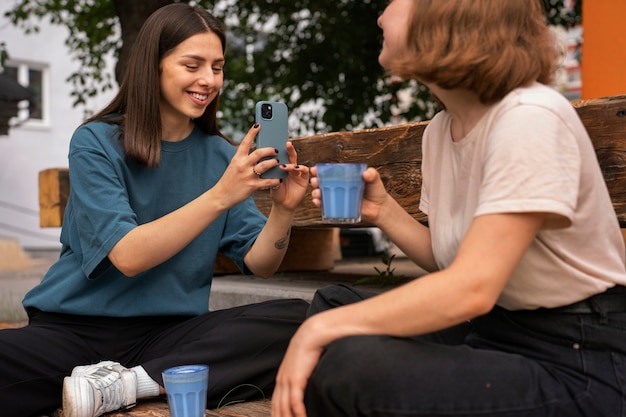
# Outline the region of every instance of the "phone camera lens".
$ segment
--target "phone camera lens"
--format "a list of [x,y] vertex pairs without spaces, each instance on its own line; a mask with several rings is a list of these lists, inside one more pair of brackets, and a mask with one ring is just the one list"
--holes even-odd
[[271,119],[273,115],[272,108],[273,107],[269,104],[265,103],[266,104],[262,104],[261,109],[261,115],[263,119]]

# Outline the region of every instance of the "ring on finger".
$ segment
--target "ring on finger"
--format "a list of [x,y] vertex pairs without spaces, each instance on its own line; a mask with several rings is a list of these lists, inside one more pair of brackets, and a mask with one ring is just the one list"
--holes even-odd
[[262,174],[257,171],[256,169],[256,165],[252,167],[252,170],[254,174],[260,177],[261,177]]

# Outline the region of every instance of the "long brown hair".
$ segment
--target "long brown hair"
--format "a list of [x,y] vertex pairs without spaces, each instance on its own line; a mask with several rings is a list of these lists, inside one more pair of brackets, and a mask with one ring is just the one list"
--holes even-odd
[[555,37],[545,22],[541,0],[414,0],[407,42],[409,54],[391,65],[390,72],[405,78],[413,78],[425,82],[434,83],[445,89],[465,89],[476,93],[484,104],[489,104],[499,100],[512,90],[535,81],[550,85],[557,69],[559,53]]
[[[183,3],[173,3],[158,9],[144,23],[133,46],[127,69],[117,95],[113,99],[105,108],[90,118],[85,123],[96,120],[118,124],[120,128],[120,140],[123,144],[127,156],[148,167],[158,166],[160,161],[162,127],[159,106],[161,93],[160,84],[160,61],[182,42],[195,34],[209,32],[215,33],[221,41],[223,54],[226,49],[226,36],[222,24],[206,10],[193,7]],[[232,143],[218,128],[217,115],[220,95],[218,94],[202,115],[194,120],[195,124],[208,133],[220,136]]]

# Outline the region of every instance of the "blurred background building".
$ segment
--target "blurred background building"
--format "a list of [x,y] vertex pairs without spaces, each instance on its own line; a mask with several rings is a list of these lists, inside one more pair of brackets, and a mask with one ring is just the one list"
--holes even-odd
[[[72,107],[73,99],[70,95],[71,88],[66,79],[77,64],[71,60],[64,42],[67,36],[67,28],[41,21],[40,33],[25,34],[23,30],[12,25],[4,15],[14,2],[3,0],[0,4],[0,44],[4,44],[4,68],[0,68],[1,75],[15,81],[32,93],[32,98],[18,103],[15,116],[11,118],[8,132],[0,132],[0,240],[15,241],[23,248],[60,248],[58,241],[60,228],[43,229],[39,227],[38,186],[38,172],[46,168],[67,166],[67,155],[70,137],[84,117],[84,109]],[[89,107],[96,109],[112,97],[110,92],[94,98]],[[6,90],[0,92],[1,97]]]

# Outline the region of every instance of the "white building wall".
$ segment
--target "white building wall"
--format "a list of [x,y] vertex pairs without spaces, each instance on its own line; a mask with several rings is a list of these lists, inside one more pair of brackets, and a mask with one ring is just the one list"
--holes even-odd
[[[73,108],[70,94],[72,87],[65,79],[78,67],[78,63],[72,61],[64,42],[68,32],[64,27],[50,25],[47,21],[40,21],[40,33],[26,35],[22,30],[12,25],[4,16],[4,12],[10,9],[15,2],[3,0],[0,3],[0,41],[5,43],[11,62],[29,62],[34,66],[43,64],[49,67],[49,123],[39,124],[29,123],[10,129],[8,136],[0,136],[0,238],[16,239],[23,248],[44,249],[59,248],[58,238],[61,228],[47,228],[43,229],[39,227],[38,182],[38,172],[51,167],[66,167],[69,141],[74,130],[82,121],[84,113],[84,107]],[[102,107],[112,96],[115,92],[108,91],[88,103],[87,107],[92,110]]]

